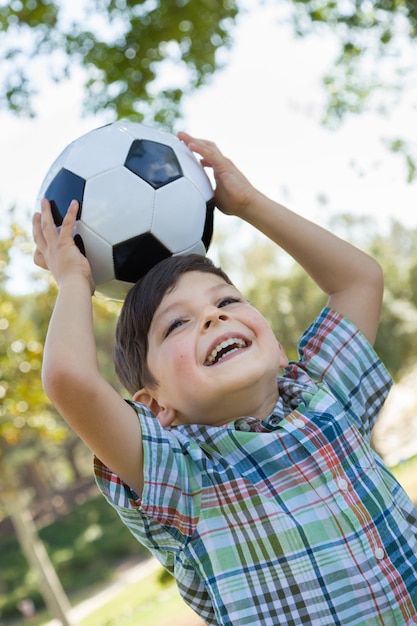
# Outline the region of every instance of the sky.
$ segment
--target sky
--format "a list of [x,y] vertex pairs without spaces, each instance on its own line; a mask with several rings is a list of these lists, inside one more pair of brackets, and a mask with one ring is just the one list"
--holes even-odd
[[[209,84],[187,98],[180,128],[197,136],[214,140],[226,155],[233,159],[251,181],[265,193],[305,216],[325,225],[331,215],[345,213],[373,217],[381,229],[387,228],[391,217],[412,228],[416,227],[416,184],[407,184],[405,166],[400,156],[391,154],[383,145],[383,139],[399,137],[411,140],[410,129],[417,128],[417,84],[412,84],[401,96],[400,102],[387,117],[369,113],[347,118],[339,129],[331,131],[319,124],[323,111],[324,96],[320,80],[334,59],[335,47],[331,37],[316,37],[294,40],[289,27],[278,25],[278,9],[262,8],[259,3],[248,0],[248,6],[254,7],[240,21],[234,36],[235,42],[227,57],[226,67],[215,74]],[[33,120],[19,119],[5,113],[0,114],[0,163],[1,171],[0,196],[1,210],[13,203],[26,210],[34,206],[41,182],[53,160],[71,140],[109,120],[98,117],[81,118],[82,87],[80,74],[69,82],[49,88],[41,94],[39,116]],[[218,229],[227,218],[222,217],[215,221]]]

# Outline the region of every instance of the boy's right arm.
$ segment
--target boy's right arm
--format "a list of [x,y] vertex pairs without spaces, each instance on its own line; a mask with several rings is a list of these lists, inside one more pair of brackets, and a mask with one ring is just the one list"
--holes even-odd
[[143,486],[143,456],[140,424],[134,410],[130,407],[101,375],[98,366],[93,327],[93,318],[91,296],[93,286],[89,264],[74,244],[73,231],[78,207],[77,203],[71,205],[59,233],[53,221],[48,201],[42,201],[42,214],[35,214],[33,222],[33,230],[36,246],[35,261],[39,266],[50,269],[58,284],[58,295],[51,319],[45,344],[42,374],[44,388],[48,396],[62,416],[99,459],[126,482],[136,493],[141,494]]

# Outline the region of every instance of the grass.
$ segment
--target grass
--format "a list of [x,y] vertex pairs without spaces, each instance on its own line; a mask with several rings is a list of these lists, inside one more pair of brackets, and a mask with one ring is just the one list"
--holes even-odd
[[[180,597],[173,578],[164,576],[162,568],[148,575],[138,582],[126,584],[121,591],[108,602],[77,623],[77,626],[138,626],[194,626],[203,626],[192,610],[188,608]],[[51,618],[45,610],[33,618],[25,620],[26,626],[45,626]]]
[[135,626],[139,625],[144,626],[173,626],[177,625],[185,626],[187,618],[196,621],[195,614],[185,605],[178,592],[174,581],[162,582],[160,572],[155,572],[138,583],[128,585],[111,601],[80,622],[80,626]]

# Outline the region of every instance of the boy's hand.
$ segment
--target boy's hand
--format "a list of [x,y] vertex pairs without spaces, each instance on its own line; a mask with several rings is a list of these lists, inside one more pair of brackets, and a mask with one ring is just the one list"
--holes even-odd
[[213,142],[195,138],[184,132],[180,132],[176,135],[187,145],[190,150],[197,153],[201,156],[201,164],[206,167],[211,167],[216,181],[215,198],[216,206],[224,213],[230,215],[235,215],[245,219],[246,213],[255,207],[260,194],[251,184],[231,160],[225,157]]
[[35,264],[42,268],[50,270],[59,285],[71,275],[88,281],[92,294],[94,291],[94,283],[92,278],[90,266],[87,260],[75,244],[73,237],[74,227],[79,206],[77,201],[72,201],[64,218],[60,230],[56,227],[52,215],[49,200],[43,199],[41,203],[41,213],[35,213],[33,217],[33,236],[36,246],[34,257]]

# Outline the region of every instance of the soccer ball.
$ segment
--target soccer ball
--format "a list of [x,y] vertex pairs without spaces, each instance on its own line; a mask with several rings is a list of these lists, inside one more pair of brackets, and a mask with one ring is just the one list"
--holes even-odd
[[184,143],[172,134],[129,121],[117,121],[91,131],[69,144],[51,166],[40,188],[38,206],[43,196],[50,201],[55,224],[60,227],[72,198],[81,203],[74,235],[75,242],[89,261],[97,292],[112,299],[123,299],[133,284],[158,262],[173,255],[195,253],[205,255],[212,239],[214,202],[212,187],[203,167]]

